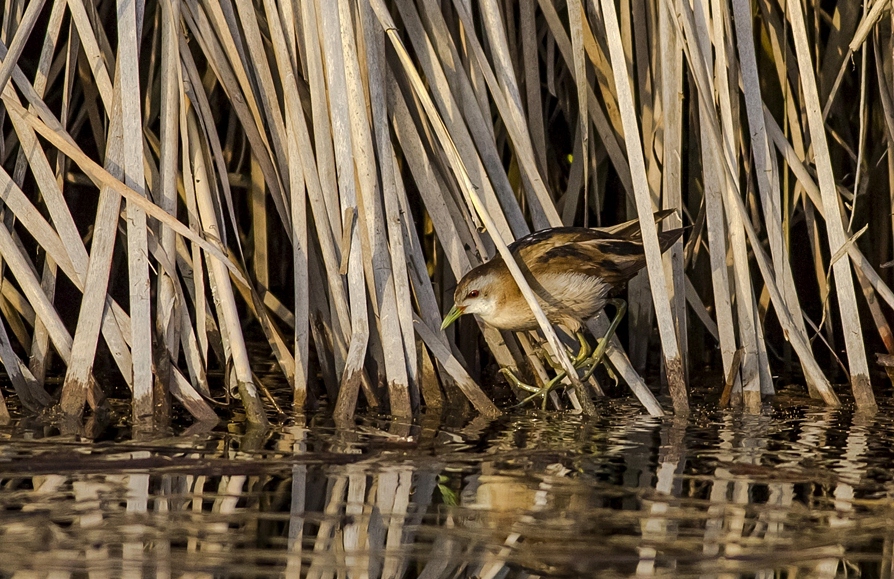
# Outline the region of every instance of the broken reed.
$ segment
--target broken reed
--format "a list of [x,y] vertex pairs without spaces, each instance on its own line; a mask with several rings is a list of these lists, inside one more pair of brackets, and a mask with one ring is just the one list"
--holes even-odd
[[[841,0],[827,13],[819,6],[772,0],[677,0],[595,1],[275,0],[174,1],[6,0],[0,32],[3,115],[0,328],[0,357],[22,407],[37,412],[59,400],[63,416],[78,422],[86,405],[101,406],[109,385],[95,376],[99,352],[106,351],[132,394],[135,425],[164,420],[172,397],[198,421],[217,420],[211,401],[236,392],[250,422],[267,423],[259,382],[246,340],[266,339],[274,364],[292,387],[299,411],[325,393],[342,421],[351,418],[362,395],[369,406],[402,418],[461,396],[487,417],[500,413],[472,376],[480,374],[475,347],[479,330],[497,363],[547,379],[538,338],[465,325],[448,337],[436,330],[456,279],[517,237],[550,226],[613,223],[641,216],[648,268],[629,284],[629,342],[614,340],[608,356],[615,371],[653,416],[665,413],[642,379],[654,322],[674,411],[688,408],[687,377],[718,343],[731,400],[754,411],[773,389],[771,368],[799,366],[811,394],[838,405],[828,374],[840,342],[857,405],[874,408],[863,324],[873,325],[881,339],[868,340],[894,354],[886,308],[894,306],[894,294],[873,265],[887,260],[891,249],[894,115],[890,2],[878,0],[869,9]],[[660,257],[651,215],[659,207],[679,210],[663,227],[692,224],[688,241]],[[572,405],[591,413],[590,392],[603,392],[592,379],[568,392]],[[544,322],[547,347],[559,364],[568,364],[559,336]],[[47,383],[47,372],[64,373],[61,389]],[[593,335],[602,335],[606,320],[591,320]]]

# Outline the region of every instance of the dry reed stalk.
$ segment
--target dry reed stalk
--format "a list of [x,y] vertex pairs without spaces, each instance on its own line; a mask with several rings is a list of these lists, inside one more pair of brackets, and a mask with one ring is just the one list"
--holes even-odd
[[[296,123],[306,186],[316,232],[316,238],[324,267],[329,295],[326,308],[330,310],[328,317],[330,323],[326,325],[331,343],[328,348],[319,340],[315,340],[318,357],[326,358],[330,349],[336,376],[343,375],[349,338],[350,318],[346,287],[338,271],[339,253],[335,241],[343,236],[337,201],[334,195],[325,195],[323,191],[337,191],[334,158],[326,99],[316,13],[314,2],[303,2],[301,7],[303,40],[302,51],[310,87],[311,117],[313,124],[313,146],[303,114],[293,119]],[[317,299],[319,310],[324,307]],[[327,380],[334,381],[335,377],[330,375]]]
[[[490,47],[495,56],[495,66],[492,71],[482,47],[475,36],[470,31],[467,35],[467,43],[476,59],[497,109],[504,121],[516,154],[528,196],[526,205],[535,229],[561,226],[562,222],[551,197],[537,168],[532,141],[528,132],[517,81],[512,73],[512,69],[508,54],[507,39],[500,34],[499,19],[492,2],[489,2],[490,8],[486,10],[485,25],[490,33]],[[471,15],[457,2],[458,13],[463,24],[468,31],[474,30]]]
[[[483,201],[488,211],[492,212],[495,223],[495,229],[505,239],[511,239],[528,233],[528,228],[493,142],[492,131],[486,128],[489,123],[487,115],[477,104],[471,82],[461,74],[456,74],[453,79],[458,86],[453,90],[446,70],[437,56],[439,48],[429,40],[414,6],[406,0],[399,0],[397,5],[417,54],[426,80],[431,85],[426,90],[442,115],[446,130],[465,165],[470,178],[474,183],[479,184]],[[460,200],[468,208],[471,219],[480,219],[467,197],[460,196]],[[400,60],[405,67],[411,63]],[[426,102],[422,96],[418,96],[421,101]],[[412,83],[412,76],[406,79]],[[436,41],[441,37],[435,34]]]
[[[583,30],[585,18],[583,0],[571,0],[567,3],[569,26],[569,34],[572,46],[572,58],[578,105],[578,124],[576,130],[577,139],[579,139],[581,156],[573,160],[582,168],[581,181],[583,199],[587,198],[589,143],[589,125],[587,91],[589,84],[585,67],[584,52],[584,37]],[[576,207],[576,199],[565,202]],[[589,22],[585,23],[589,31]],[[571,215],[570,209],[567,214]]]
[[[180,18],[180,5],[177,0],[160,5],[160,57],[159,150],[159,168],[158,191],[155,196],[160,207],[171,215],[176,215],[177,203],[177,180],[178,176],[177,159],[179,149],[177,123],[180,109],[180,72],[177,35]],[[170,268],[162,268],[156,280],[156,314],[155,330],[162,339],[160,346],[164,350],[156,354],[171,360],[179,359],[179,337],[191,335],[192,324],[182,322],[181,314],[186,314],[184,301],[175,301],[175,293],[179,286],[176,268],[176,233],[168,227],[163,225],[158,227],[159,243],[161,249],[172,263]],[[184,349],[193,384],[207,386],[204,375],[204,365],[196,361],[194,343],[187,338],[187,345]],[[169,365],[160,364],[156,389],[168,383],[172,377]]]
[[[659,142],[663,171],[661,171],[662,209],[677,209],[683,206],[682,161],[680,154],[683,136],[683,110],[681,97],[683,82],[683,49],[676,29],[669,20],[669,14],[659,4],[657,8],[658,42],[655,49],[661,53],[655,58],[662,73],[654,80],[661,85],[656,93],[660,107],[656,114],[663,123],[663,131]],[[679,239],[664,256],[663,260],[667,276],[671,283],[668,287],[673,306],[673,314],[685,372],[688,381],[689,371],[688,321],[686,307],[688,288],[691,284],[686,277],[683,250],[683,240]],[[683,226],[682,215],[676,212],[666,219],[663,225],[665,230]]]
[[[819,99],[809,53],[809,48],[803,16],[800,5],[790,9],[789,16],[793,31],[796,53],[801,74],[801,85],[804,93],[808,124],[812,143],[816,153],[816,169],[825,212],[830,248],[834,254],[847,240],[839,212],[839,201],[835,192],[835,180],[830,160],[824,125],[821,116]],[[850,364],[850,379],[855,398],[859,407],[869,409],[876,406],[869,379],[867,362],[851,273],[849,260],[839,260],[833,266],[836,287],[846,347]]]
[[[378,164],[374,155],[373,138],[370,127],[372,120],[368,118],[364,86],[373,80],[381,85],[379,68],[367,60],[363,67],[368,73],[365,79],[361,77],[360,56],[374,57],[376,53],[361,52],[352,39],[346,36],[343,29],[342,42],[347,56],[345,74],[349,84],[352,141],[359,185],[358,193],[363,209],[359,223],[363,235],[364,263],[368,270],[365,278],[371,285],[369,295],[377,331],[372,336],[383,344],[384,374],[380,371],[380,380],[384,380],[388,387],[390,411],[394,416],[412,417],[412,404],[403,345],[403,335],[397,307],[391,261],[387,244],[383,199],[378,180]],[[369,29],[374,23],[373,17],[365,8],[363,18],[357,25]],[[381,110],[384,97],[382,91],[371,95],[376,101],[372,106]],[[350,18],[350,7],[345,3],[340,6],[344,18]],[[381,165],[392,163],[384,150]],[[378,117],[380,121],[387,123],[384,118]],[[376,34],[371,29],[368,34]]]
[[434,331],[427,326],[423,320],[416,318],[414,326],[417,333],[436,358],[443,366],[476,409],[485,416],[494,417],[501,415],[499,410],[481,390],[450,351],[448,346],[442,343]]
[[[65,11],[65,4],[56,1],[52,7],[34,82],[35,92],[43,97],[47,84],[54,52],[58,43]],[[49,337],[40,319],[35,319],[33,337],[30,344],[30,353],[29,368],[39,389],[43,389],[49,352]],[[51,258],[47,258],[44,262],[40,286],[51,300],[55,291],[57,269]],[[72,71],[70,50],[65,50],[66,62],[66,78],[63,84],[63,102],[62,107],[63,115],[67,113],[71,83],[70,79]],[[17,156],[14,180],[20,184],[19,171],[24,172],[26,166],[25,153],[20,149]],[[9,72],[10,78],[13,72],[12,59],[4,59],[4,67],[10,61]],[[61,165],[57,159],[57,181],[60,181],[59,169]],[[73,44],[70,40],[65,46],[70,46]],[[12,322],[10,316],[5,317]]]
[[[317,7],[321,24],[321,43],[327,63],[326,78],[329,89],[329,112],[337,169],[340,209],[342,213],[355,214],[358,207],[350,123],[351,114],[348,102],[348,87],[344,74],[345,60],[341,38],[341,11],[338,3],[318,3]],[[335,411],[337,418],[348,421],[353,415],[360,389],[369,332],[365,287],[365,274],[362,262],[361,231],[354,217],[343,224],[348,247],[341,247],[342,254],[348,254],[348,294],[351,311],[351,335]]]
[[[806,334],[800,305],[784,243],[782,209],[777,193],[780,189],[779,169],[769,144],[765,127],[761,92],[754,46],[750,6],[740,0],[734,0],[733,9],[738,42],[738,53],[741,66],[742,82],[755,166],[755,174],[764,214],[764,222],[768,233],[775,274],[781,283],[786,304],[800,333]],[[812,383],[809,388],[816,389]]]
[[[762,389],[765,384],[772,389],[763,341],[763,334],[755,305],[756,299],[747,262],[747,251],[741,218],[738,212],[730,209],[733,205],[732,196],[742,196],[733,180],[724,177],[739,174],[739,161],[735,151],[738,124],[733,118],[733,107],[728,78],[726,46],[724,41],[714,41],[715,60],[711,62],[711,38],[726,37],[722,33],[725,19],[725,10],[712,11],[708,22],[708,2],[702,2],[700,10],[689,11],[683,10],[685,16],[694,20],[695,25],[692,30],[697,34],[697,44],[690,47],[694,50],[700,49],[702,58],[694,60],[705,65],[703,76],[708,79],[708,88],[718,94],[713,113],[720,116],[722,131],[722,149],[712,150],[710,159],[719,165],[717,171],[720,180],[717,185],[723,196],[728,228],[728,233],[733,259],[732,267],[737,295],[735,302],[737,311],[740,341],[745,350],[745,356],[742,362],[742,401],[750,412],[756,413],[760,410]],[[714,1],[712,5],[716,8],[718,3]],[[703,103],[714,103],[705,99]]]
[[[152,363],[152,330],[146,212],[128,202],[126,206],[127,224],[128,270],[130,287],[129,300],[131,323],[133,418],[135,423],[151,420],[155,407],[153,396]],[[121,155],[122,179],[126,185],[141,195],[146,195],[143,168],[143,139],[132,137],[142,132],[143,125],[140,112],[139,77],[139,31],[142,27],[142,22],[138,21],[136,2],[132,0],[118,0],[118,74],[121,86],[120,97],[122,132],[131,137],[123,139]]]
[[603,12],[614,71],[615,86],[617,92],[633,179],[637,210],[640,220],[648,273],[651,283],[665,363],[665,370],[675,410],[679,413],[688,412],[688,397],[682,360],[671,312],[666,280],[661,260],[661,253],[658,242],[657,227],[652,217],[653,209],[647,183],[645,166],[629,78],[621,48],[620,30],[614,4],[608,0],[602,0],[601,4]]
[[547,155],[546,140],[540,83],[540,68],[538,51],[539,45],[536,26],[534,0],[521,0],[519,7],[520,12],[519,16],[521,28],[520,33],[524,64],[525,82],[526,109],[529,130],[537,158],[537,169],[541,175],[547,175]]
[[[362,16],[372,117],[378,160],[384,216],[387,231],[379,234],[380,251],[388,250],[391,259],[385,261],[391,268],[392,277],[385,280],[386,286],[384,290],[390,298],[387,285],[393,283],[396,313],[402,344],[402,362],[406,367],[408,395],[411,408],[418,409],[419,405],[418,371],[416,363],[416,344],[413,327],[412,301],[406,262],[402,257],[407,255],[404,245],[405,232],[403,226],[405,219],[401,214],[399,198],[406,195],[397,177],[398,171],[394,161],[394,152],[389,129],[388,106],[384,34],[379,33],[370,5],[363,5]],[[396,393],[400,395],[400,384],[395,384]]]
[[[95,224],[89,264],[84,285],[84,295],[79,313],[77,326],[71,348],[71,358],[65,378],[60,405],[64,415],[80,419],[93,378],[92,373],[110,275],[121,202],[121,196],[110,187],[102,187]],[[123,128],[120,105],[113,108],[107,143],[107,167],[116,171],[121,165],[117,156],[122,150]],[[115,102],[120,103],[121,80],[116,83]],[[112,176],[119,181],[124,176],[120,174]],[[130,373],[131,382],[134,376]]]
[[[647,42],[650,12],[645,9],[643,0],[637,0],[622,8],[619,15],[622,41],[626,66],[632,88],[641,101],[639,120],[646,176],[653,207],[658,208],[661,204],[660,196],[661,176],[655,156],[655,131],[654,116],[660,114],[661,104],[657,94],[653,97],[649,49],[643,45]],[[655,314],[648,271],[641,271],[628,283],[629,321],[630,334],[629,345],[631,359],[639,372],[645,372]],[[627,216],[633,216],[636,212],[636,203],[633,197],[627,196]],[[684,376],[686,372],[685,343],[679,343]],[[605,66],[608,77],[613,75],[606,61]],[[668,287],[669,296],[675,294],[673,287]],[[595,12],[595,2],[590,2],[594,8],[590,11]],[[605,87],[610,87],[611,83],[605,83]]]
[[[36,387],[35,381],[29,370],[22,363],[14,352],[7,333],[5,327],[0,327],[0,355],[16,393],[23,407],[31,411],[37,411],[43,408],[49,403],[50,399],[46,392]],[[11,419],[4,400],[0,400],[0,422],[7,425]]]
[[11,423],[11,417],[5,399],[0,392],[0,424],[5,425]]
[[[249,359],[242,332],[238,311],[226,267],[220,260],[212,259],[209,264],[214,286],[217,291],[215,300],[222,323],[223,334],[226,338],[233,365],[235,385],[238,390],[248,421],[265,426],[267,421],[253,378]],[[220,239],[220,230],[210,190],[205,158],[201,145],[201,136],[194,112],[190,108],[187,112],[188,146],[184,148],[189,154],[193,178],[194,192],[201,222],[205,235],[212,239]],[[225,376],[228,384],[231,376]]]
[[[293,79],[297,76],[295,59],[292,55],[297,41],[292,30],[282,26],[274,4],[268,0],[265,5],[278,67],[278,76],[282,82],[293,80],[283,93],[285,104],[285,129],[287,134],[288,182],[293,257],[295,295],[294,318],[301,321],[294,325],[295,370],[292,387],[295,407],[303,408],[308,400],[307,384],[309,373],[309,329],[306,321],[309,317],[308,262],[308,224],[306,206],[305,171],[302,165],[299,133],[306,132],[297,86]],[[284,29],[290,30],[292,37],[287,39]],[[261,242],[255,241],[256,251]],[[288,1],[283,6],[292,6]],[[262,227],[266,233],[266,224]]]

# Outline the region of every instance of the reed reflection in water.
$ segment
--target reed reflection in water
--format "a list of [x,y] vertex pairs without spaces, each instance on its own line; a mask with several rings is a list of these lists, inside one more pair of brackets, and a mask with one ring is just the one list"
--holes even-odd
[[643,417],[633,405],[604,403],[596,420],[546,414],[512,415],[492,424],[482,420],[455,428],[380,423],[368,418],[351,430],[335,429],[322,417],[272,433],[207,433],[137,444],[89,444],[18,426],[1,432],[0,452],[0,576],[16,577],[384,577],[672,576],[677,577],[890,577],[894,552],[891,410],[867,417],[844,410],[767,408],[760,416],[702,410],[685,419]]

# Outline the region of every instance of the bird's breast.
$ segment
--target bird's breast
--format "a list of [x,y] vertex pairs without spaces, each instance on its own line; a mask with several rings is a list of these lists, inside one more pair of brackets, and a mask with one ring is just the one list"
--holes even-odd
[[[540,275],[531,285],[546,316],[553,323],[574,327],[593,316],[604,307],[607,295],[612,287],[598,277],[576,272],[562,272],[554,274]],[[486,315],[480,315],[484,322],[499,329],[515,331],[535,330],[538,325],[532,311],[519,291],[516,296],[506,300]]]

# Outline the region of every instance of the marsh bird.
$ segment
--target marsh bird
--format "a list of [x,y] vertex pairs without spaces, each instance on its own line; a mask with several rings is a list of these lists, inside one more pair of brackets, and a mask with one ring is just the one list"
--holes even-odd
[[[581,380],[587,380],[604,355],[607,344],[626,312],[626,301],[611,297],[646,265],[639,220],[632,220],[622,224],[607,228],[558,227],[539,231],[519,239],[508,246],[549,321],[574,333],[581,347],[573,361],[574,369],[587,368]],[[445,317],[441,326],[442,331],[464,314],[475,314],[485,323],[501,330],[520,331],[533,330],[538,327],[537,321],[502,258],[497,257],[469,271],[459,282],[454,293],[455,304]],[[593,352],[581,330],[584,323],[607,305],[614,305],[616,313],[605,335]],[[506,368],[502,371],[515,386],[534,393],[528,400],[542,396],[545,408],[547,393],[566,376],[562,371],[541,389],[523,383]],[[662,253],[672,246],[681,236],[685,229],[679,228],[658,233]],[[657,223],[672,214],[673,209],[654,213]]]

